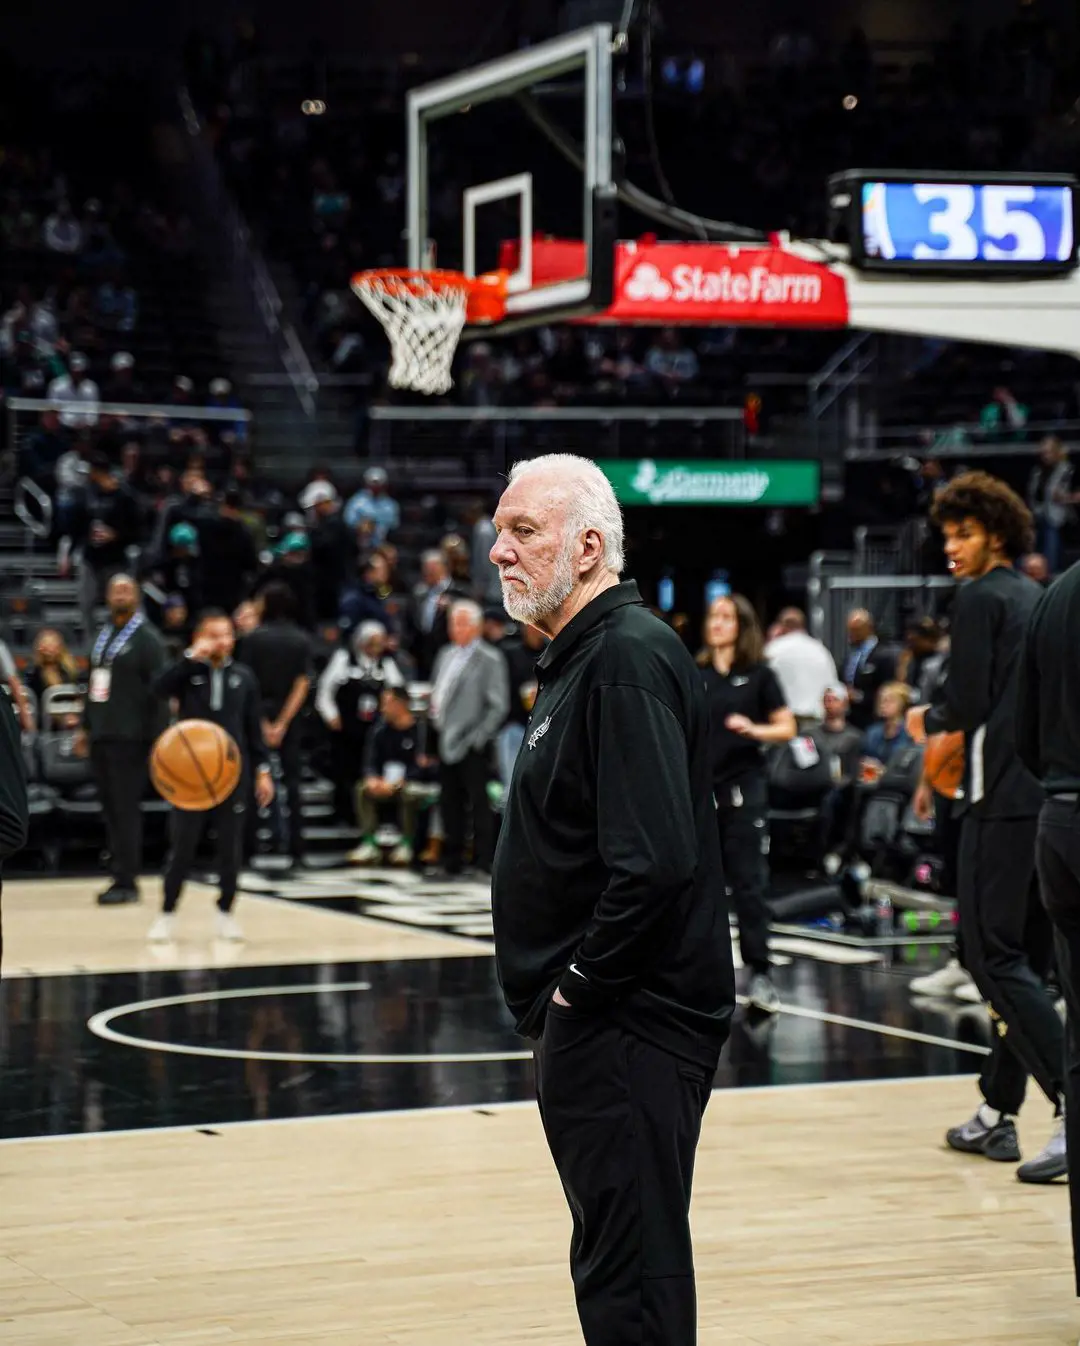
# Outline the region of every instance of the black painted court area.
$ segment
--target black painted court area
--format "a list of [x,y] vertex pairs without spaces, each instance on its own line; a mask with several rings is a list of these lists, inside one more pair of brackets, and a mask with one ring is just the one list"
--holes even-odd
[[[354,963],[16,978],[0,984],[0,1135],[10,1138],[183,1125],[206,1127],[243,1120],[495,1103],[530,1098],[533,1090],[529,1045],[516,1037],[501,1001],[490,955]],[[715,1083],[720,1089],[976,1072],[989,1039],[983,1007],[912,1000],[907,989],[911,968],[840,964],[797,956],[775,974],[787,1011],[772,1020],[752,1017],[741,1007]],[[96,1017],[102,1031],[122,1034],[128,1041],[107,1041],[88,1026]]]

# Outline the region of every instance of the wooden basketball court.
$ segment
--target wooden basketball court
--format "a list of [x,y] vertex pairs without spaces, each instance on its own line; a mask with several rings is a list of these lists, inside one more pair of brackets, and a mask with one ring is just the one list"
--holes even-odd
[[[24,1346],[495,1346],[580,1342],[566,1264],[570,1221],[532,1103],[526,1102],[188,1126],[16,1136],[0,1144],[0,1343]],[[702,1346],[965,1346],[975,1343],[1076,1346],[1080,1323],[1072,1279],[1066,1190],[1019,1185],[1012,1167],[952,1154],[942,1145],[943,1130],[972,1111],[975,1094],[970,1074],[719,1090],[713,1095],[700,1148],[694,1210]],[[5,985],[10,1025],[0,1036],[3,1090],[30,991],[124,967],[145,979],[168,975],[139,942],[151,910],[98,911],[91,903],[92,884],[11,884],[4,892],[6,941],[17,976]],[[251,942],[235,956],[283,965],[286,950],[313,974],[331,959],[360,959],[392,978],[415,976],[425,960],[485,958],[478,944],[267,897],[239,905]],[[868,978],[890,974],[841,964],[826,970],[813,1050],[827,1051],[830,1038],[856,1057],[840,1013]],[[211,895],[191,892],[174,965],[185,969],[204,956]],[[43,993],[31,1056],[56,1052],[61,1030],[77,1037],[84,1025],[50,1023],[58,1000]],[[97,1044],[117,1070],[190,1061],[122,1045]],[[1045,1142],[1050,1120],[1034,1098],[1020,1129],[1027,1154]],[[812,966],[796,957],[785,994],[806,1000]],[[780,1078],[789,1046],[780,1024],[772,1049],[772,1071]],[[214,1116],[216,1081],[207,1076],[202,1104]],[[350,1087],[368,1066],[341,1067]],[[880,1035],[908,1031],[882,1018]],[[430,1065],[452,1081],[455,1065]]]

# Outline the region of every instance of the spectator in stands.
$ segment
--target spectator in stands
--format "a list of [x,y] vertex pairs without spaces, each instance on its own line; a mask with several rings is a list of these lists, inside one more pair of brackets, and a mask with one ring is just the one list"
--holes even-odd
[[420,578],[413,588],[410,601],[409,618],[414,650],[425,674],[429,671],[437,648],[434,643],[434,634],[440,611],[440,603],[450,587],[450,574],[441,550],[432,549],[423,553],[420,559]]
[[146,789],[149,753],[153,742],[164,727],[164,712],[152,689],[165,660],[165,649],[158,634],[139,610],[140,588],[130,576],[116,573],[110,580],[106,596],[110,617],[94,643],[84,717],[84,727],[103,809],[113,883],[97,899],[102,906],[138,902],[137,880],[142,860],[142,823],[141,802]]
[[82,542],[84,563],[81,579],[81,599],[85,629],[93,629],[92,609],[103,597],[111,578],[129,565],[128,549],[137,549],[141,537],[139,505],[133,494],[112,468],[107,457],[99,450],[94,450],[88,457],[89,470]]
[[98,421],[98,409],[100,405],[100,398],[97,384],[87,376],[88,362],[86,355],[76,351],[68,357],[68,371],[52,379],[48,385],[47,396],[49,400],[60,404],[60,422],[66,429],[73,430],[96,427]]
[[1072,488],[1072,469],[1065,446],[1055,434],[1044,438],[1039,448],[1039,461],[1033,468],[1028,482],[1027,501],[1035,522],[1035,550],[1045,557],[1051,576],[1061,569],[1061,532],[1071,515],[1075,497]]
[[39,711],[39,717],[45,693],[53,687],[64,686],[78,686],[80,681],[78,666],[60,633],[52,628],[43,628],[38,632],[33,645],[33,662],[27,674],[26,685],[36,698]]
[[896,679],[916,690],[919,704],[928,703],[939,682],[946,656],[944,632],[939,624],[930,616],[924,616],[909,626],[906,633],[905,645],[896,662]]
[[357,863],[374,863],[381,853],[376,838],[381,823],[396,825],[401,839],[391,853],[390,864],[403,867],[412,863],[416,839],[419,809],[424,802],[433,798],[436,792],[433,779],[437,763],[427,752],[428,726],[418,722],[410,707],[409,694],[403,686],[389,686],[382,691],[380,702],[381,717],[369,735],[366,746],[361,787],[358,794],[358,818],[363,841],[354,855]]
[[387,600],[392,592],[392,574],[389,560],[382,551],[374,551],[364,559],[359,577],[346,587],[340,602],[339,625],[344,633],[353,630],[366,621],[375,621],[389,630],[393,624],[387,605]]
[[526,731],[538,689],[536,662],[548,642],[546,636],[535,627],[523,624],[515,634],[499,642],[498,647],[507,663],[510,701],[507,720],[499,731],[496,741],[496,755],[500,780],[506,790],[509,786],[515,761]]
[[864,732],[862,748],[863,755],[873,766],[873,774],[877,776],[899,751],[914,745],[905,728],[905,717],[911,701],[911,690],[905,683],[893,681],[885,684],[879,689],[876,699],[876,720]]
[[764,656],[779,680],[784,696],[784,703],[793,711],[800,728],[821,722],[824,711],[825,690],[839,682],[833,657],[822,643],[807,633],[805,613],[794,607],[784,609],[776,619],[779,632],[765,647]]
[[233,614],[233,621],[238,640],[244,636],[249,634],[258,627],[260,619],[259,610],[254,600],[245,600],[235,607]]
[[980,425],[984,436],[988,442],[998,442],[1022,439],[1029,415],[1029,409],[1017,399],[1010,389],[1004,386],[994,388],[990,401],[980,411]]
[[1030,553],[1022,559],[1019,568],[1023,574],[1044,588],[1048,588],[1053,578],[1046,557],[1039,553]]
[[319,679],[316,698],[316,709],[331,733],[332,768],[335,788],[335,806],[339,817],[349,820],[355,818],[353,792],[360,774],[367,736],[378,716],[379,698],[384,687],[405,685],[403,676],[387,649],[386,628],[378,621],[364,621],[357,627],[348,648],[335,651]]
[[110,363],[110,377],[103,390],[103,401],[108,404],[142,403],[148,400],[146,389],[135,375],[135,359],[129,351],[117,351],[112,357]]
[[206,606],[203,560],[200,553],[198,532],[192,524],[179,521],[169,531],[167,552],[144,577],[143,590],[147,613],[158,628],[166,635],[186,641],[192,632],[195,619]]
[[[248,428],[246,420],[239,415],[235,421],[225,420],[215,420],[207,426],[212,437],[224,445],[231,447],[243,445],[247,442]],[[208,406],[223,410],[242,410],[241,403],[234,393],[231,381],[221,376],[210,381]]]
[[681,337],[673,327],[661,330],[656,340],[646,353],[645,368],[666,400],[677,401],[699,376],[699,365],[696,353],[684,344]]
[[705,620],[704,644],[697,658],[707,694],[711,727],[711,770],[724,870],[738,920],[743,964],[750,969],[749,1001],[756,1008],[774,1014],[779,1008],[779,997],[771,981],[768,936],[768,793],[763,746],[791,741],[797,733],[795,717],[785,703],[777,676],[764,660],[764,638],[753,606],[741,595],[725,595],[713,601]]
[[70,204],[67,200],[61,200],[52,214],[47,217],[43,230],[43,241],[46,248],[52,252],[65,255],[74,255],[81,251],[83,244],[83,228],[73,214]]
[[849,652],[844,667],[844,680],[849,696],[849,719],[854,726],[864,731],[875,719],[878,690],[896,679],[896,661],[894,656],[881,645],[870,613],[864,609],[855,609],[848,615],[847,626]]
[[279,790],[275,799],[279,853],[290,856],[293,866],[303,866],[302,816],[300,791],[302,772],[301,747],[302,723],[300,717],[313,683],[311,638],[295,623],[295,600],[292,589],[279,581],[263,587],[257,603],[258,627],[238,640],[235,659],[252,670],[259,690],[262,732],[267,749],[278,756],[284,795]]
[[472,574],[473,596],[482,607],[498,607],[501,611],[502,597],[500,570],[489,560],[489,553],[496,540],[497,534],[492,521],[493,508],[492,503],[481,499],[470,502],[463,511],[462,518],[465,525],[470,528],[469,547],[470,555],[476,558],[476,565]]
[[69,448],[69,439],[62,429],[58,413],[51,409],[41,413],[39,426],[19,448],[18,465],[20,475],[27,476],[51,496],[56,492],[56,473],[59,462]]
[[503,655],[480,639],[483,612],[470,600],[457,600],[450,609],[448,627],[451,644],[440,651],[434,665],[430,715],[439,735],[440,785],[440,808],[444,829],[444,863],[446,874],[453,876],[462,872],[468,823],[471,815],[474,864],[481,872],[490,874],[494,850],[494,827],[487,791],[492,746],[497,732],[504,725],[510,706],[508,670]]
[[280,580],[292,590],[296,602],[295,619],[306,631],[313,631],[316,626],[316,578],[311,559],[309,539],[303,531],[293,530],[285,534],[278,548],[276,560],[265,571],[262,584]]
[[[206,605],[233,613],[249,592],[259,566],[258,553],[253,535],[242,516],[242,495],[236,487],[231,486],[226,488],[219,502],[208,507],[198,515],[197,527],[203,560],[203,585]],[[245,634],[234,617],[238,636]]]
[[125,333],[131,333],[137,325],[139,313],[138,295],[132,285],[124,283],[118,269],[98,286],[94,299],[94,313],[98,324],[105,329]]
[[343,593],[348,580],[356,570],[356,538],[343,517],[338,491],[326,480],[316,480],[307,485],[299,496],[299,504],[307,516],[312,563],[315,571],[315,606],[317,620],[321,623],[335,623],[339,618]]
[[179,491],[168,498],[160,512],[148,550],[152,556],[164,556],[168,546],[168,538],[172,528],[181,523],[190,524],[199,531],[207,514],[213,489],[200,467],[192,465],[186,468],[180,478]]
[[390,496],[388,490],[388,477],[385,469],[376,466],[368,468],[364,474],[364,487],[350,498],[345,509],[345,521],[353,530],[364,521],[369,521],[372,527],[372,540],[375,546],[381,544],[400,524],[400,508],[397,501]]
[[813,733],[820,750],[828,754],[833,787],[822,802],[820,853],[823,857],[823,867],[827,876],[832,877],[839,873],[851,848],[853,827],[857,818],[855,807],[863,753],[863,734],[847,723],[848,694],[845,686],[839,684],[827,689],[824,698],[825,720]]

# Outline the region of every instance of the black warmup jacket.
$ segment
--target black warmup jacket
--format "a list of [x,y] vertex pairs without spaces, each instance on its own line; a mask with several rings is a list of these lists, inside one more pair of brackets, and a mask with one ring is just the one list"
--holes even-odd
[[217,723],[229,733],[239,746],[245,775],[269,764],[260,721],[260,694],[254,675],[245,665],[229,661],[219,669],[186,655],[160,673],[154,684],[155,694],[162,698],[176,698],[178,702],[178,719],[202,719]]
[[636,584],[628,581],[605,591],[577,614],[543,652],[536,666],[539,689],[506,803],[491,883],[497,971],[506,1001],[523,1036],[541,1037],[549,1000],[557,985],[573,1009],[583,1015],[611,1015],[630,1032],[684,1058],[714,1070],[735,1003],[730,936],[712,786],[707,703],[700,673],[675,633],[643,607]]
[[1016,730],[1017,686],[1022,646],[1030,618],[1044,591],[1011,566],[1002,566],[961,587],[953,608],[948,675],[926,719],[926,733],[964,731],[967,755],[963,806],[978,818],[1018,818],[1038,815],[1044,793],[1017,753]]
[[1016,731],[1017,749],[1023,762],[1050,794],[1080,792],[1080,565],[1074,565],[1050,586],[1038,603],[1028,629],[1019,670]]

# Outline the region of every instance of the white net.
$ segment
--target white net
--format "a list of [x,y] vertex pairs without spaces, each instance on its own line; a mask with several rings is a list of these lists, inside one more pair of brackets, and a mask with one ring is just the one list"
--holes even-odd
[[451,368],[454,354],[466,321],[469,287],[464,277],[455,285],[453,277],[443,273],[435,285],[422,273],[372,273],[355,277],[352,283],[355,292],[382,325],[390,341],[392,358],[388,379],[391,386],[432,395],[446,393],[452,386]]

